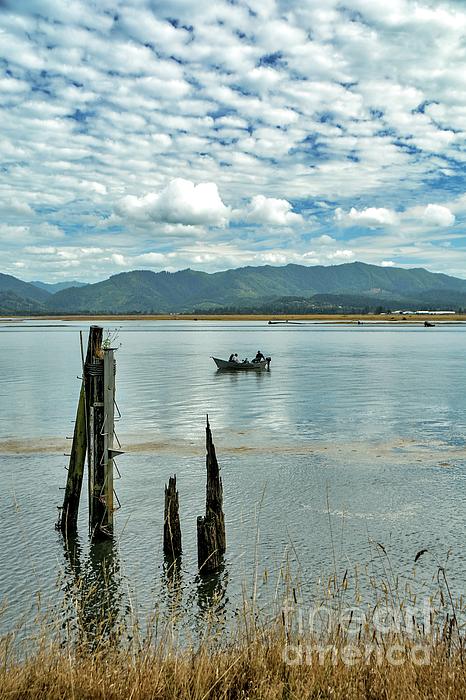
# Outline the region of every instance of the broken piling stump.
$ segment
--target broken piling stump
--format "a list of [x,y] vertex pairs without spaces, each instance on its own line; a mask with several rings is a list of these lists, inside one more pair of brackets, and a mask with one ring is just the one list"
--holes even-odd
[[206,496],[206,511],[205,516],[198,516],[197,523],[198,563],[201,573],[207,573],[216,571],[222,566],[224,554],[226,550],[226,538],[223,508],[223,488],[209,421],[207,415],[206,436],[206,463],[207,473]]
[[164,530],[163,547],[164,554],[173,559],[175,559],[181,555],[182,551],[181,529],[179,515],[179,495],[176,486],[176,475],[169,478],[168,486],[165,486]]

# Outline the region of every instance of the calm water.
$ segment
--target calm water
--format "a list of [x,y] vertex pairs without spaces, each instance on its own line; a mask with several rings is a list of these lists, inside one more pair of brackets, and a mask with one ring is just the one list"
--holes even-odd
[[[419,562],[417,578],[428,586],[439,564],[445,564],[454,593],[463,594],[466,571],[464,551],[466,499],[466,327],[352,327],[330,325],[268,326],[262,322],[120,322],[116,394],[122,417],[116,428],[126,454],[119,459],[121,478],[115,483],[120,502],[115,543],[89,548],[86,525],[86,500],[83,496],[80,537],[71,558],[54,526],[66,478],[66,459],[79,390],[80,358],[78,331],[87,327],[80,323],[32,322],[0,325],[0,600],[5,602],[0,629],[10,629],[20,616],[28,618],[40,598],[42,605],[58,604],[77,576],[98,583],[105,556],[111,580],[104,603],[100,591],[93,592],[93,604],[116,610],[130,603],[145,617],[168,598],[161,545],[164,483],[176,472],[180,494],[184,552],[179,584],[183,607],[191,614],[203,609],[213,589],[219,593],[226,610],[233,611],[240,602],[242,584],[252,585],[255,569],[262,600],[272,597],[279,569],[287,558],[300,574],[304,589],[311,597],[320,576],[343,571],[375,561],[380,554],[375,542],[383,543],[397,572],[408,579],[417,550],[427,547],[430,553]],[[205,488],[204,431],[206,412],[210,418],[224,483],[228,546],[224,571],[213,581],[198,581],[196,569],[196,516],[203,513]],[[270,373],[221,374],[208,356],[226,357],[233,351],[252,357],[258,348],[273,359]]]

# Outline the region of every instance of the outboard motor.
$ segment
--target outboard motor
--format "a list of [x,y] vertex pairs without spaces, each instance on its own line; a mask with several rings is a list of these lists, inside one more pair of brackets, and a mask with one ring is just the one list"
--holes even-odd
[[266,357],[267,366],[267,370],[271,369],[270,368],[270,363],[272,358],[270,357]]

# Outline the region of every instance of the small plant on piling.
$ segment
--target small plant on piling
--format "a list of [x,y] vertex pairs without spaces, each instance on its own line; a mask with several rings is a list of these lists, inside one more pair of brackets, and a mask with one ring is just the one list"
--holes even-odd
[[121,348],[121,342],[118,342],[119,338],[120,328],[114,329],[105,329],[105,336],[102,342],[102,349],[107,350],[111,348],[116,349]]

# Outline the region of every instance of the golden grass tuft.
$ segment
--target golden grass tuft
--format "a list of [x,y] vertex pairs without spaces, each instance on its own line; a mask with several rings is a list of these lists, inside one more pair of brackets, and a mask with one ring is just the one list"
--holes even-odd
[[144,646],[137,651],[126,649],[102,649],[89,654],[77,651],[73,653],[55,645],[46,645],[21,662],[2,662],[0,673],[0,698],[33,698],[37,700],[98,699],[126,700],[177,699],[203,700],[213,698],[276,700],[286,698],[339,698],[344,699],[375,698],[442,698],[452,700],[466,697],[466,673],[459,652],[451,653],[444,644],[438,643],[431,649],[430,664],[419,666],[406,659],[400,667],[387,663],[359,663],[349,666],[340,661],[334,664],[330,656],[323,664],[316,658],[308,665],[289,666],[283,660],[284,639],[278,629],[251,640],[216,649],[206,644],[180,651]]
[[[454,600],[444,566],[437,564],[430,596],[421,599],[413,590],[417,577],[414,569],[403,584],[383,544],[376,543],[377,558],[370,560],[368,585],[362,583],[362,571],[356,566],[353,573],[338,574],[336,560],[334,573],[327,579],[320,579],[311,601],[305,599],[299,579],[291,577],[288,563],[279,569],[275,600],[260,608],[256,597],[257,569],[250,593],[245,585],[243,604],[232,619],[226,617],[215,594],[192,630],[176,595],[180,592],[176,566],[169,568],[166,583],[171,603],[166,611],[157,611],[144,629],[139,620],[122,621],[111,603],[111,570],[88,586],[85,577],[70,582],[64,611],[53,618],[39,618],[33,635],[30,623],[0,638],[0,700],[31,698],[38,700],[288,700],[317,699],[342,700],[415,699],[458,700],[466,697],[466,683],[464,623],[466,610],[463,599]],[[416,553],[415,564],[429,553],[425,548]],[[361,588],[365,590],[367,601],[363,603]],[[381,576],[375,575],[378,563]]]
[[[349,632],[351,624],[344,629],[340,623],[309,633],[304,628],[296,591],[292,589],[291,602],[269,619],[250,604],[245,603],[242,611],[231,624],[225,624],[209,612],[197,642],[179,642],[178,618],[172,615],[163,626],[159,620],[143,638],[136,623],[130,634],[122,628],[110,636],[105,626],[94,628],[91,635],[69,633],[64,637],[63,626],[43,625],[35,637],[20,641],[11,634],[0,639],[0,699],[72,700],[174,700],[241,699],[262,700],[326,698],[336,700],[430,698],[452,700],[466,697],[466,671],[464,661],[464,642],[455,612],[444,598],[446,607],[426,634],[419,624],[408,632],[399,627],[380,634],[374,627],[374,620],[368,618]],[[372,612],[387,602],[386,598],[377,603]],[[414,651],[426,651],[419,657]],[[322,604],[332,603],[331,597]]]

